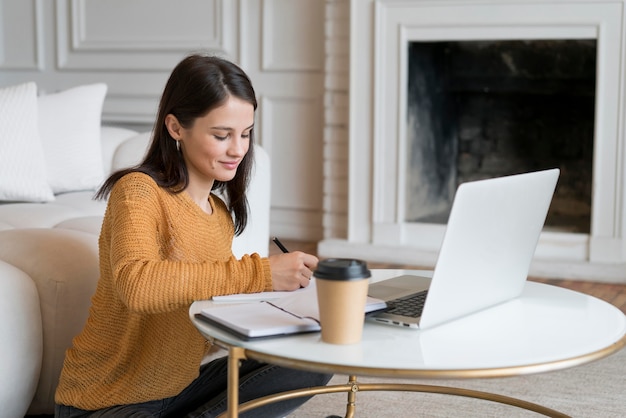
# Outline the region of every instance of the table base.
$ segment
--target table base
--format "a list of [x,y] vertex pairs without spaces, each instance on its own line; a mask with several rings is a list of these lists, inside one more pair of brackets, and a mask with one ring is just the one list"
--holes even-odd
[[374,383],[358,384],[356,375],[350,375],[347,383],[343,385],[331,385],[306,388],[278,393],[252,400],[239,405],[238,400],[239,374],[239,367],[240,361],[246,358],[244,349],[237,347],[230,347],[228,363],[228,410],[218,418],[236,418],[240,412],[245,412],[271,403],[296,398],[324,394],[347,392],[347,401],[345,418],[354,418],[356,408],[356,396],[357,392],[376,391],[397,391],[431,393],[442,394],[480,399],[508,405],[535,412],[552,418],[569,418],[570,416],[552,409],[530,402],[502,395],[473,390],[443,386],[402,383]]

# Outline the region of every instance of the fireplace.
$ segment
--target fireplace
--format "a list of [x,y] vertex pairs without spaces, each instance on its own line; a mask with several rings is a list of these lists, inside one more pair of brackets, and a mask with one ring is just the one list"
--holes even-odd
[[[626,282],[625,212],[623,203],[624,165],[623,101],[624,97],[623,40],[624,0],[605,2],[562,0],[523,2],[503,0],[482,1],[472,0],[441,1],[361,0],[351,2],[350,123],[348,201],[348,230],[346,239],[326,239],[319,243],[318,251],[321,256],[351,256],[376,261],[433,267],[445,228],[445,214],[458,182],[509,173],[464,172],[468,167],[476,164],[476,156],[463,161],[466,149],[484,147],[485,138],[474,138],[477,124],[455,125],[454,137],[464,139],[449,145],[446,151],[457,156],[448,178],[440,173],[439,192],[430,208],[419,208],[424,197],[415,197],[411,189],[424,190],[424,184],[413,185],[415,168],[425,170],[422,164],[413,164],[407,155],[415,154],[411,139],[409,76],[410,50],[444,45],[444,50],[460,56],[480,47],[502,48],[517,44],[531,51],[549,47],[580,48],[586,60],[580,72],[593,74],[573,81],[578,75],[568,73],[570,80],[557,86],[548,82],[531,85],[522,80],[511,80],[500,87],[490,84],[491,89],[527,91],[537,88],[554,89],[576,101],[576,110],[551,117],[559,119],[565,133],[554,140],[562,144],[575,134],[576,145],[567,151],[556,145],[559,151],[577,155],[558,183],[562,196],[555,196],[555,206],[571,210],[560,217],[552,213],[540,239],[531,271],[534,276],[579,278]],[[516,163],[515,171],[528,171],[546,164],[561,164],[565,156],[556,154],[540,164],[532,162]],[[453,90],[477,90],[477,79],[452,79]],[[474,106],[483,106],[491,99],[466,96],[463,100]],[[566,121],[575,113],[582,124],[574,129]],[[539,111],[536,102],[527,102],[526,112]],[[543,92],[545,105],[556,98]],[[554,126],[539,135],[546,136],[555,130]],[[484,169],[489,161],[486,156],[480,163]],[[496,103],[494,108],[501,112],[504,108]]]
[[408,42],[407,148],[404,153],[407,160],[406,202],[404,219],[408,222],[446,223],[456,189],[463,182],[558,167],[562,173],[546,222],[546,230],[590,233],[596,66],[596,40],[537,40]]

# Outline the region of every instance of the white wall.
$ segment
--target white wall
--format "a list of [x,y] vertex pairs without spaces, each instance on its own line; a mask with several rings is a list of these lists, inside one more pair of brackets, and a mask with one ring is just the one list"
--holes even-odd
[[315,240],[322,239],[323,177],[325,13],[328,5],[337,1],[297,0],[0,0],[0,87],[27,81],[35,81],[43,94],[86,83],[106,82],[109,88],[103,111],[103,122],[145,130],[150,129],[161,92],[170,71],[181,58],[192,51],[204,51],[226,57],[240,64],[252,78],[260,103],[256,129],[258,142],[269,151],[272,161],[272,234],[291,239]]

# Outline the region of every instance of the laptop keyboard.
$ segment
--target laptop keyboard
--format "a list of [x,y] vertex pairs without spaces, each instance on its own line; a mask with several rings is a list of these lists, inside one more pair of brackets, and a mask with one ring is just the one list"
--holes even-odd
[[386,312],[396,315],[400,315],[409,317],[418,318],[421,316],[428,291],[426,290],[400,298],[392,300],[387,302],[388,308]]

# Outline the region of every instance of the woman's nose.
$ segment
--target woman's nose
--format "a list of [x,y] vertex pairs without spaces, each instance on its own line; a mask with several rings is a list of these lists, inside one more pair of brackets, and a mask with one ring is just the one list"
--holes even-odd
[[246,154],[248,149],[249,143],[249,142],[247,138],[235,137],[237,138],[233,141],[231,143],[230,151],[232,155],[238,156],[242,156]]

